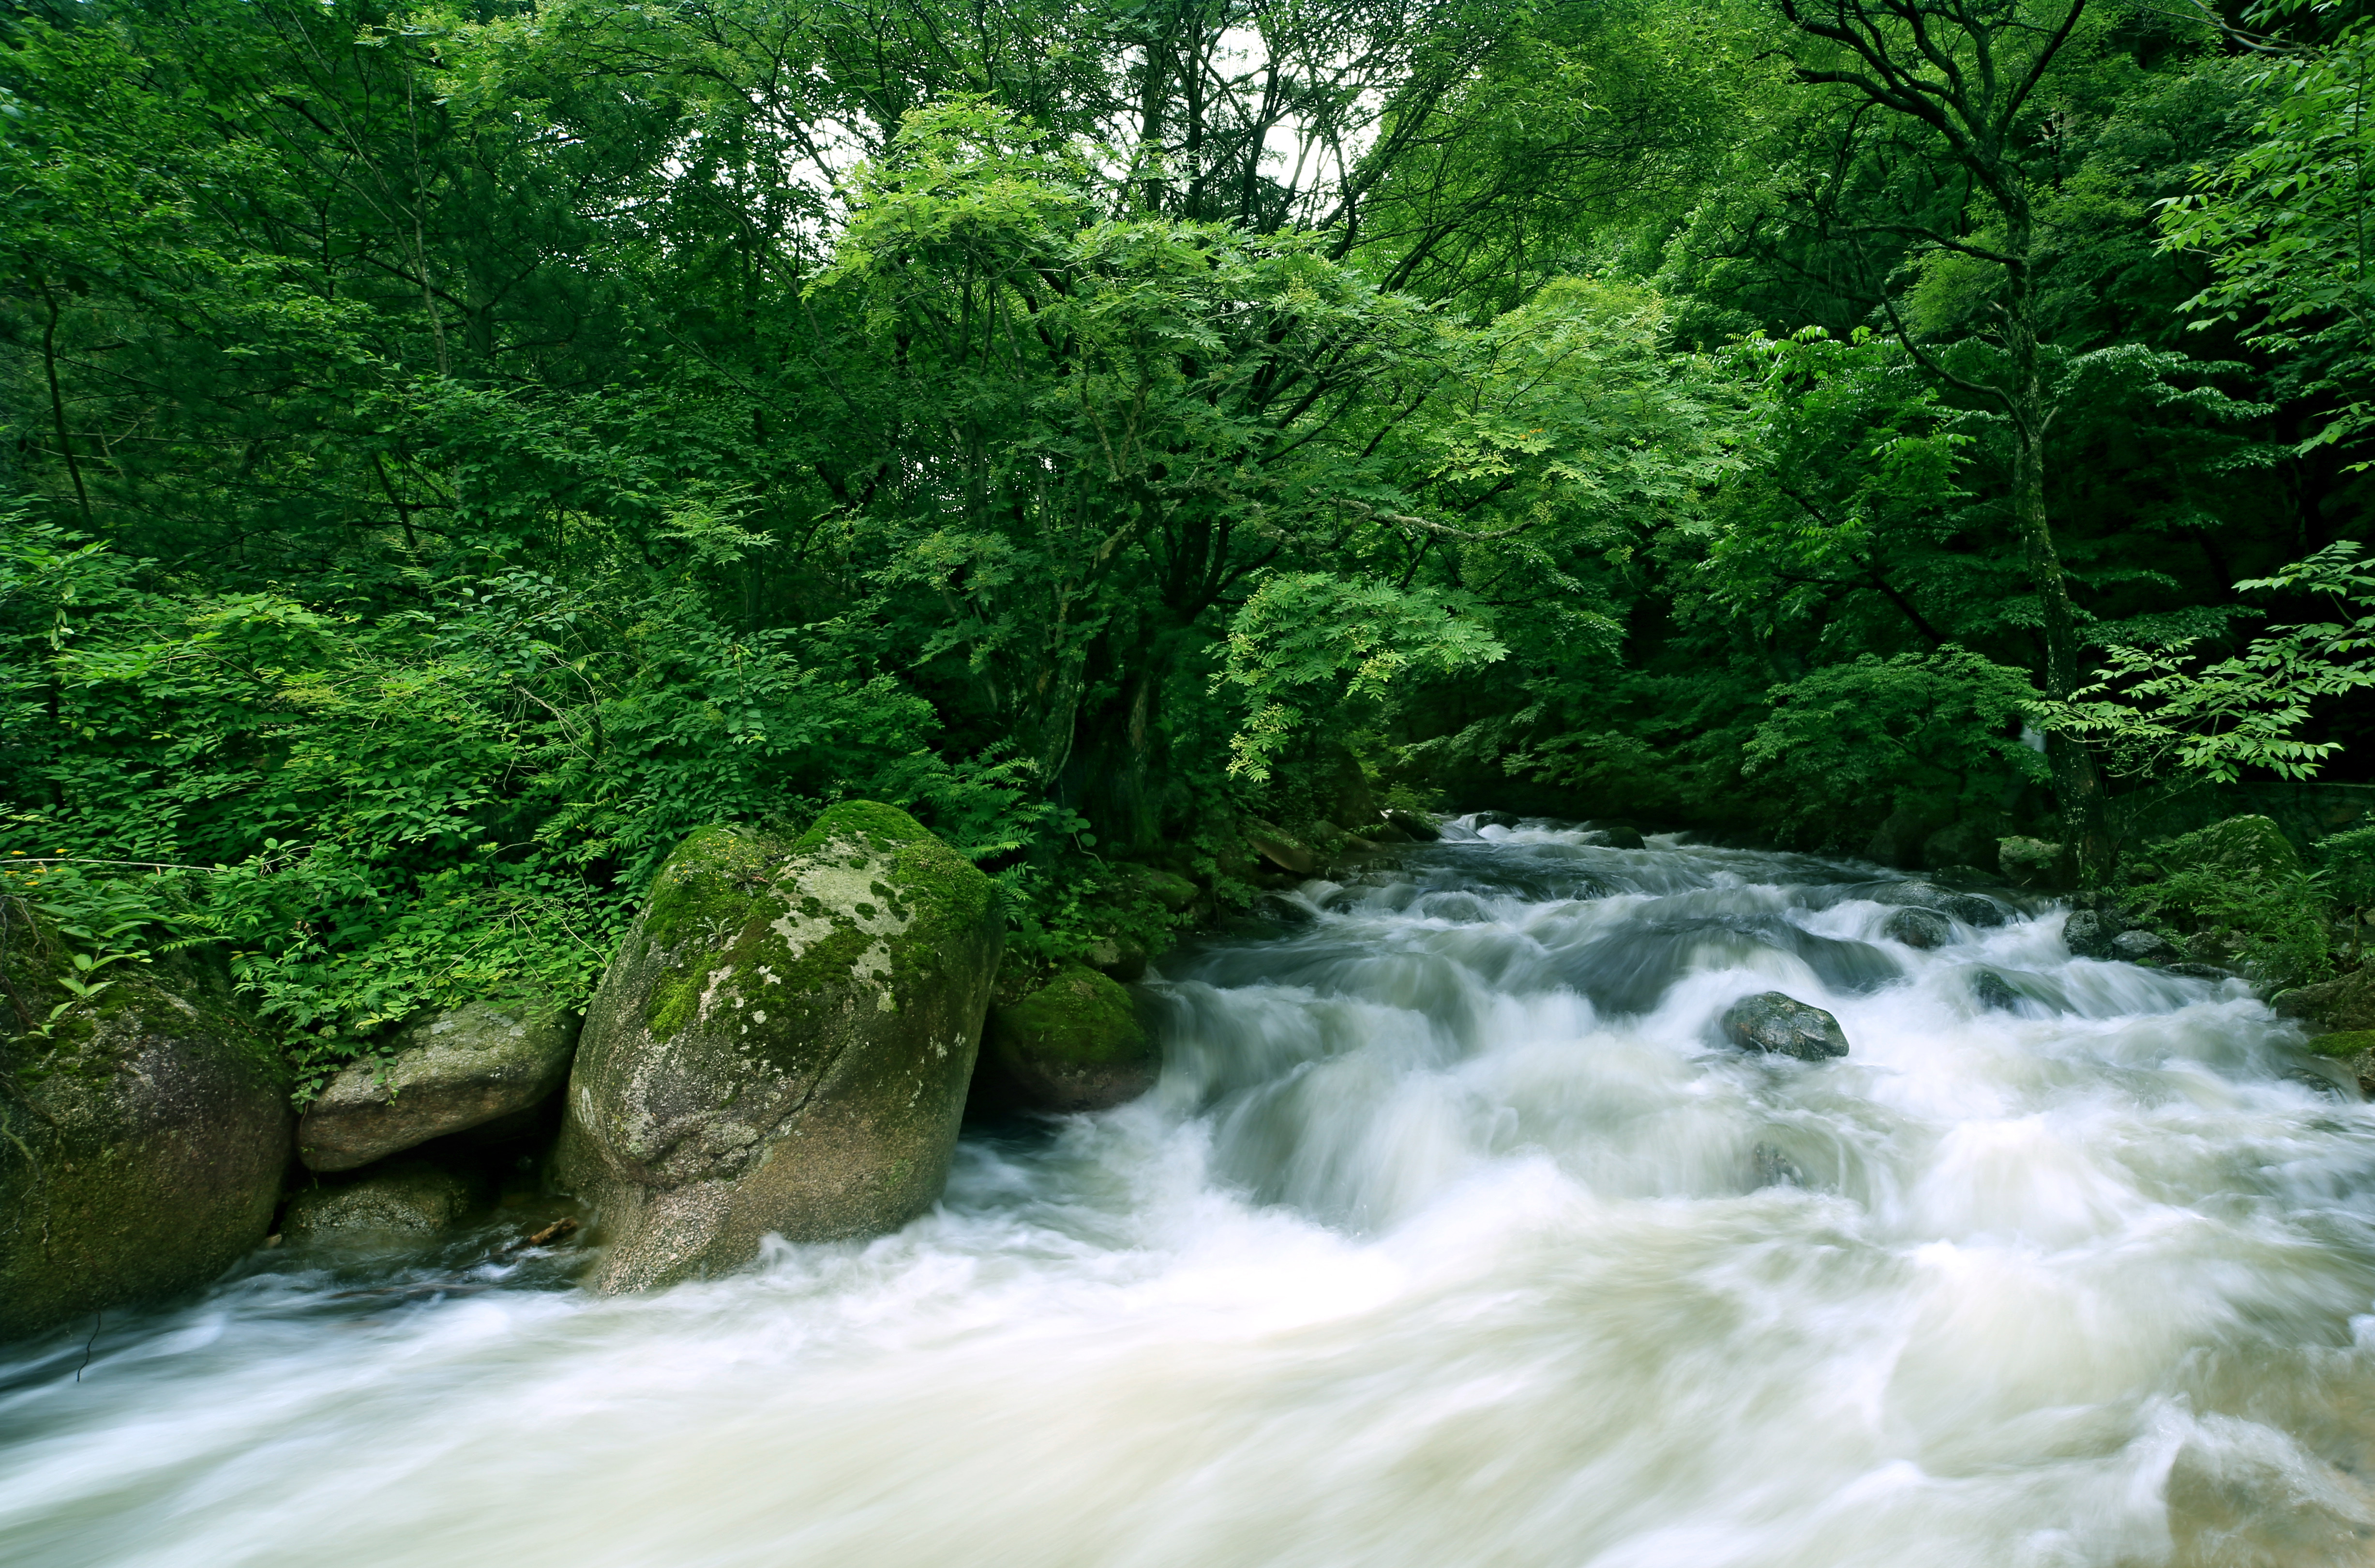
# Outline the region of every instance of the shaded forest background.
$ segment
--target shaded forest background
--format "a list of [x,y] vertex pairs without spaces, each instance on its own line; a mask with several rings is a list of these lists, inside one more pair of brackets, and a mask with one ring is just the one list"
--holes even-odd
[[1139,891],[1133,863],[1188,873],[1221,905],[1252,891],[1251,830],[1330,843],[1399,808],[1509,806],[1915,861],[1940,836],[1985,870],[2005,835],[2048,847],[2063,882],[2108,879],[2133,855],[2139,795],[2204,779],[2367,778],[2365,643],[2369,306],[2365,24],[2352,7],[1936,0],[704,0],[403,6],[286,0],[104,0],[17,6],[0,32],[0,789],[13,880],[88,945],[86,984],[150,938],[212,943],[321,1070],[416,1008],[502,985],[585,990],[660,856],[705,822],[795,822],[853,795],[904,805],[1002,880],[1024,960],[1053,961],[1194,917]]

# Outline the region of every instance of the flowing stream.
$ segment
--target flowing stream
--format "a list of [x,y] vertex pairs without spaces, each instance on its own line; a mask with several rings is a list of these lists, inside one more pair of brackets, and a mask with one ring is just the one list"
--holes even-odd
[[[2006,1568],[2051,1564],[2364,1564],[2375,1560],[2375,1110],[2321,1088],[2290,1032],[2241,986],[2069,957],[2058,911],[1961,901],[1951,943],[1923,952],[1882,938],[1889,890],[1871,868],[1653,840],[1637,851],[1530,824],[1408,852],[1273,903],[1276,923],[1172,959],[1149,988],[1168,1063],[1157,1091],[1116,1113],[966,1138],[945,1204],[899,1234],[861,1244],[778,1248],[743,1276],[635,1298],[595,1299],[567,1287],[582,1254],[487,1256],[493,1229],[421,1256],[270,1252],[195,1304],[0,1352],[0,1560],[15,1567],[241,1564],[1235,1568],[1277,1564],[1431,1568]],[[1772,988],[1836,1012],[1853,1051],[1826,1064],[1740,1054],[1716,1033],[1728,1003]]]

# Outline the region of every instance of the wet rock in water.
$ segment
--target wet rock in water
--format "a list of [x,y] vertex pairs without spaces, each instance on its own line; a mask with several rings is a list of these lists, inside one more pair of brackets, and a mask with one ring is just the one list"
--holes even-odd
[[937,1201],[947,1177],[1002,941],[1003,923],[990,879],[899,809],[852,800],[830,808],[795,842],[728,826],[698,831],[670,856],[587,1010],[555,1165],[560,1186],[594,1203],[610,1244],[594,1288],[621,1291],[733,1268],[750,1261],[767,1233],[809,1242],[878,1233],[901,1227]]
[[1441,831],[1432,818],[1422,812],[1390,808],[1383,813],[1385,822],[1407,834],[1414,841],[1422,843],[1437,842],[1442,836]]
[[1471,823],[1476,828],[1495,827],[1512,829],[1518,826],[1522,819],[1516,813],[1499,810],[1487,810],[1471,814]]
[[2375,967],[2368,967],[2328,982],[2283,991],[2270,1004],[2278,1016],[2295,1019],[2322,1030],[2345,1032],[2375,1030]]
[[2375,1099],[2375,1031],[2351,1031],[2325,1034],[2311,1041],[2309,1049],[2341,1063],[2344,1070],[2355,1079],[2364,1098]]
[[1589,830],[1599,834],[1605,846],[1622,849],[1637,850],[1646,848],[1645,838],[1637,827],[1628,822],[1595,820],[1585,825]]
[[974,1091],[976,1102],[992,1109],[1024,1109],[1068,1113],[1105,1110],[1134,1099],[1152,1086],[1161,1070],[1160,1050],[1140,1022],[1128,990],[1100,973],[1075,966],[1058,972],[1053,979],[1015,1004],[991,1009]]
[[2183,961],[2185,955],[2173,942],[2157,933],[2143,929],[2129,929],[2113,937],[2109,944],[2109,956],[2121,961],[2137,964],[2159,966]]
[[30,932],[15,925],[4,953],[10,999],[0,1002],[0,1017],[18,1004],[51,1023],[48,1038],[21,1032],[0,1046],[0,1342],[26,1337],[116,1306],[175,1293],[208,1282],[266,1237],[289,1156],[292,1124],[287,1067],[267,1037],[234,1003],[226,979],[185,954],[112,969],[93,995],[78,1000],[58,982],[72,961],[68,941],[43,919]]
[[2215,982],[2239,977],[2232,971],[2217,965],[2190,961],[2167,963],[2164,967],[2166,973],[2183,977]]
[[1721,1016],[1720,1028],[1727,1040],[1742,1048],[1817,1061],[1848,1055],[1849,1045],[1835,1015],[1778,992],[1767,992],[1739,999]]
[[2019,994],[2000,975],[1991,971],[1978,972],[1972,982],[1972,990],[1975,997],[1982,1007],[1996,1010],[2014,1010],[2022,999]]
[[2326,1098],[2342,1102],[2348,1102],[2357,1098],[2332,1077],[2315,1067],[2303,1066],[2288,1068],[2278,1075],[2282,1079],[2298,1083]]
[[1905,907],[1895,910],[1884,922],[1880,929],[1883,937],[1918,949],[1935,949],[1952,941],[1952,925],[1947,916],[1935,910],[1919,907]]
[[1808,1185],[1801,1168],[1779,1149],[1768,1144],[1758,1143],[1751,1152],[1755,1186],[1760,1188],[1773,1186],[1804,1187]]
[[1296,925],[1310,924],[1317,918],[1314,912],[1302,901],[1271,891],[1258,898],[1252,907],[1254,914],[1259,917],[1280,924]]
[[2114,941],[2128,926],[2115,912],[2081,909],[2073,913],[2065,920],[2062,938],[2074,957],[2105,960],[2114,956]]
[[426,1236],[446,1229],[459,1221],[473,1205],[475,1185],[461,1173],[425,1161],[397,1161],[388,1166],[349,1180],[324,1184],[297,1192],[290,1199],[282,1220],[282,1233],[293,1242],[331,1233]]
[[578,1014],[517,999],[508,1003],[479,1002],[417,1017],[395,1038],[387,1054],[351,1064],[335,1078],[298,1121],[298,1149],[304,1165],[320,1173],[354,1169],[444,1135],[480,1126],[535,1106],[565,1083],[578,1032]]

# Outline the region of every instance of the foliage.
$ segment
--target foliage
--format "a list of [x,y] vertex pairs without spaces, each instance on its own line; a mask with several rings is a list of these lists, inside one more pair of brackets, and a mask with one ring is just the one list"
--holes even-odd
[[2005,783],[2043,776],[2043,760],[2019,737],[2022,720],[2038,698],[2026,673],[1991,663],[1967,650],[1949,646],[1932,654],[1863,658],[1816,672],[1770,692],[1773,712],[1748,740],[1744,771],[1784,796],[1788,817],[1802,821],[1820,814],[1845,812],[1868,822],[1887,815],[1881,804],[1911,798],[1969,806],[2002,795]]
[[[2127,869],[2126,902],[2145,920],[2198,938],[2193,947],[2244,968],[2265,984],[2278,987],[2313,983],[2334,971],[2328,939],[2326,890],[2320,877],[2301,869],[2297,857],[2263,818],[2223,822],[2151,845]],[[2235,831],[2240,824],[2266,824],[2262,832]],[[2275,854],[2261,840],[2273,836]]]
[[2217,783],[2232,783],[2245,768],[2261,768],[2286,779],[2312,778],[2342,743],[2300,737],[2314,701],[2375,688],[2375,579],[2355,541],[2341,541],[2268,577],[2236,584],[2238,592],[2281,589],[2318,594],[2361,612],[2355,619],[2275,627],[2238,654],[2207,665],[2190,654],[2196,638],[2162,648],[2113,646],[2110,664],[2096,683],[2074,693],[2071,701],[2040,707],[2041,723],[2092,740],[2121,772],[2146,776],[2172,767]]

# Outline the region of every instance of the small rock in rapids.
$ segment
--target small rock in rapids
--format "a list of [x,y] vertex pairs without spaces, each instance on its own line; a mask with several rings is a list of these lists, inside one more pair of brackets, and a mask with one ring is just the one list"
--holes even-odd
[[1479,811],[1472,815],[1472,825],[1479,830],[1487,827],[1516,828],[1521,819],[1517,813],[1498,810]]
[[1646,847],[1644,838],[1637,827],[1628,822],[1619,821],[1594,821],[1587,825],[1590,831],[1597,833],[1607,847],[1637,850]]
[[1973,978],[1972,988],[1975,997],[1983,1007],[1996,1010],[2013,1010],[2021,999],[2019,994],[1999,975],[1990,971],[1981,971]]
[[2137,929],[2121,932],[2109,944],[2111,957],[2133,963],[2160,965],[2182,961],[2185,954],[2173,943],[2155,931]]
[[1818,1061],[1849,1054],[1849,1043],[1835,1015],[1778,992],[1768,992],[1741,998],[1724,1012],[1719,1025],[1726,1038],[1741,1048]]
[[1946,945],[1952,938],[1952,925],[1947,916],[1932,909],[1915,907],[1898,908],[1886,918],[1880,930],[1884,937],[1915,949],[1932,949]]

